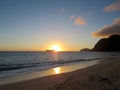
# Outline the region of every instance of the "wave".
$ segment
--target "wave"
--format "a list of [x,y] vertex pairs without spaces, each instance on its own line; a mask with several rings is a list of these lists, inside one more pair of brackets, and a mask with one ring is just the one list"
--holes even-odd
[[66,64],[79,62],[83,61],[87,61],[99,59],[101,58],[97,58],[95,59],[85,59],[71,60],[66,60],[52,61],[47,61],[35,63],[19,64],[14,64],[16,63],[11,64],[7,63],[8,64],[2,63],[4,64],[0,64],[0,73],[2,71],[6,71],[19,69],[33,67],[39,67],[37,66],[42,67],[48,67],[49,65],[49,67],[58,65],[62,65]]

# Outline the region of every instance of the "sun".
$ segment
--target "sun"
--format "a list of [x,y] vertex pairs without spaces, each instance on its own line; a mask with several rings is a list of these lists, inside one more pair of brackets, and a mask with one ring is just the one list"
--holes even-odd
[[57,51],[61,51],[61,50],[60,46],[56,45],[53,45],[51,48],[51,50]]

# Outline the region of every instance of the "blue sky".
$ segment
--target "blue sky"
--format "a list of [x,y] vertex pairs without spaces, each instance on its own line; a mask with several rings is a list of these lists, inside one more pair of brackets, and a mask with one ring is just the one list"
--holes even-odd
[[115,19],[120,17],[120,9],[111,11],[104,8],[116,2],[119,2],[119,0],[0,0],[0,50],[36,50],[34,51],[44,50],[48,49],[49,46],[53,44],[59,44],[65,50],[72,50],[74,51],[79,50],[83,48],[92,48],[94,45],[99,39],[100,38],[95,38],[91,36],[91,33],[100,29],[106,25],[108,25],[112,24]]

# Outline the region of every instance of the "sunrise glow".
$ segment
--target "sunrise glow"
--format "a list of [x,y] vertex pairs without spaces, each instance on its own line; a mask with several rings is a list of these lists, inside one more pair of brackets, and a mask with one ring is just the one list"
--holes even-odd
[[61,49],[59,45],[53,45],[53,47],[52,45],[50,49],[56,51],[61,51]]
[[1,11],[0,18],[0,51],[41,51],[52,50],[56,52],[61,51],[79,51],[82,49],[87,48],[91,49],[95,46],[94,45],[100,38],[104,38],[108,37],[113,34],[118,34],[120,33],[120,29],[118,27],[120,24],[120,4],[119,6],[120,0],[67,0],[30,0],[28,3],[28,0],[0,0],[0,13]]

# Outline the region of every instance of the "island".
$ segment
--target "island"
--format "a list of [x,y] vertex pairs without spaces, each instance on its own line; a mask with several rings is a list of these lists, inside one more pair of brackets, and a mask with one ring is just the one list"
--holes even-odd
[[46,52],[52,53],[56,51],[54,50],[46,50]]

